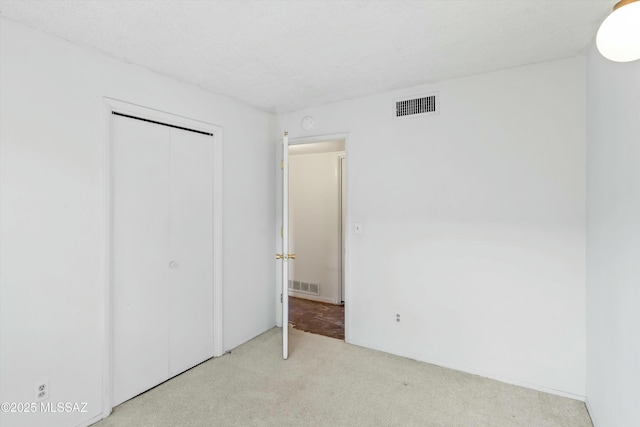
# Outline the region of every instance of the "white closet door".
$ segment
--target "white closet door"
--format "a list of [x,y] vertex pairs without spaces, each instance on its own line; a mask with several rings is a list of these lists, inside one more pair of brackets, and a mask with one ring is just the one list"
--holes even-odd
[[117,405],[167,379],[168,371],[168,354],[167,313],[168,301],[169,203],[170,167],[169,163],[170,135],[169,128],[118,116],[112,116],[112,225],[113,359],[113,404]]
[[169,308],[170,376],[173,376],[213,356],[213,137],[192,132],[172,128],[170,149],[171,167],[170,198],[170,218],[171,238],[170,251],[171,263],[169,287]]

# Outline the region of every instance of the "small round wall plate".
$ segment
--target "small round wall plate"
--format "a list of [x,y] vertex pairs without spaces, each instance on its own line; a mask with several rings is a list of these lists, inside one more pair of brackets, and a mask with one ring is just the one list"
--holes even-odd
[[309,130],[313,128],[314,124],[314,120],[313,118],[309,116],[306,116],[302,119],[301,124],[302,128],[305,130]]

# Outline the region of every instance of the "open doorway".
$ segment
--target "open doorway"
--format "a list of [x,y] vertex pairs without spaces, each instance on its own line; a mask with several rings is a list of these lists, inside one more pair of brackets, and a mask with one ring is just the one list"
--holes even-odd
[[346,174],[345,141],[342,139],[318,142],[297,144],[293,140],[289,147],[289,237],[290,251],[296,254],[296,261],[290,264],[288,285],[289,303],[289,322],[294,328],[343,340],[345,336],[344,308],[345,268],[345,240],[344,235]]

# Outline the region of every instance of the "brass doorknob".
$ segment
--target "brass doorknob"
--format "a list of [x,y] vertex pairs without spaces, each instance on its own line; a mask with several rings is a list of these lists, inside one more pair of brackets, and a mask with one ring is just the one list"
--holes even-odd
[[276,259],[283,259],[283,255],[281,254],[276,254]]
[[296,257],[295,253],[291,254],[288,254],[288,258],[292,259],[296,259]]

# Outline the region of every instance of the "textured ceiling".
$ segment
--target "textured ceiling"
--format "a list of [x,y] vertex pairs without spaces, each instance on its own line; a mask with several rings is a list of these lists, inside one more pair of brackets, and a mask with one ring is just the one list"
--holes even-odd
[[582,54],[593,44],[598,26],[617,0],[510,0],[336,1],[308,1],[124,0],[65,0],[31,1],[0,0],[0,15],[115,57],[270,111],[284,111],[432,82]]

